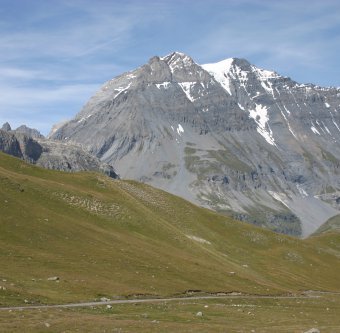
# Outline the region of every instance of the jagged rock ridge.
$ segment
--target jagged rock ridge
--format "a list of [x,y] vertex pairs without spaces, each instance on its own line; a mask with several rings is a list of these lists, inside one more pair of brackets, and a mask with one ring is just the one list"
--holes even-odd
[[43,139],[44,137],[38,130],[30,128],[25,125],[22,125],[15,129],[15,133],[20,133],[32,138]]
[[57,128],[50,136],[54,139],[81,144],[86,150],[115,167],[122,177],[146,182],[205,206],[232,214],[238,218],[269,227],[276,231],[305,236],[311,233],[331,216],[339,213],[340,182],[339,171],[340,145],[340,90],[335,88],[324,88],[313,85],[299,84],[274,72],[260,69],[243,59],[227,59],[216,64],[198,65],[187,55],[176,52],[164,57],[154,57],[145,65],[105,83],[74,119]]
[[112,166],[100,161],[99,159],[85,151],[78,145],[45,139],[39,132],[24,125],[13,131],[7,122],[0,131],[0,150],[13,156],[21,158],[29,162],[45,168],[57,170],[74,172],[79,171],[96,171],[101,172],[113,178],[119,177],[115,172]]

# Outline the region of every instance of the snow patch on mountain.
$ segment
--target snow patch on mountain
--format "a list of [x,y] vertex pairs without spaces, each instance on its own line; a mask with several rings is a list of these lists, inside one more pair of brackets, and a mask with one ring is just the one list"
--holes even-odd
[[279,193],[272,191],[269,190],[268,193],[276,200],[280,202],[285,206],[288,208],[289,208],[289,206],[286,201],[287,201],[287,196],[283,193]]
[[164,83],[156,84],[155,84],[158,89],[165,88],[163,89],[168,89],[171,83],[169,82],[162,82]]
[[117,98],[120,94],[127,91],[130,87],[132,83],[131,81],[127,86],[123,87],[120,87],[113,90],[119,92],[117,93],[116,94],[113,98],[113,99]]
[[231,67],[234,60],[233,58],[229,58],[219,62],[201,65],[202,68],[207,71],[214,77],[216,81],[220,83],[223,88],[230,94],[228,95],[232,95],[230,88],[230,80],[228,76]]
[[279,108],[281,112],[281,114],[285,120],[287,124],[288,128],[288,129],[293,136],[297,139],[297,137],[293,130],[292,129],[288,120],[286,116],[282,111],[281,108]]
[[239,83],[239,85],[247,91],[246,89],[248,80],[248,72],[244,70],[242,70],[242,68],[236,65],[230,70],[230,75],[234,80],[237,79],[238,79]]
[[252,65],[251,67],[253,71],[261,81],[266,81],[269,79],[275,79],[281,77],[277,73],[272,71],[261,69],[257,67]]
[[196,85],[196,82],[180,82],[182,83],[178,83],[181,88],[186,95],[188,99],[192,102],[196,100],[195,99],[192,95],[191,92],[192,88]]
[[339,131],[340,133],[340,128],[339,127],[335,121],[333,117],[332,116],[332,121],[333,123]]
[[177,70],[181,70],[184,67],[189,67],[193,64],[193,60],[188,56],[183,53],[179,52],[175,52],[173,53],[159,59],[166,61],[167,61],[171,72],[173,73]]
[[300,184],[297,184],[296,186],[300,194],[304,197],[308,197],[308,193],[304,190]]
[[80,123],[84,121],[92,116],[92,114],[89,115],[85,117],[82,117],[79,121],[78,119],[78,123]]
[[182,136],[181,135],[181,133],[184,133],[184,130],[182,126],[180,125],[182,124],[178,124],[177,131],[178,135]]
[[320,135],[321,135],[319,131],[318,131],[314,125],[314,124],[312,121],[311,131],[312,129],[313,133]]
[[249,110],[249,116],[254,119],[258,126],[257,128],[257,132],[262,135],[269,144],[276,146],[276,145],[275,141],[273,137],[273,134],[268,124],[269,117],[267,111],[268,111],[267,107],[260,104],[256,104],[255,109],[253,109]]
[[245,109],[239,102],[238,104],[239,108],[244,111]]

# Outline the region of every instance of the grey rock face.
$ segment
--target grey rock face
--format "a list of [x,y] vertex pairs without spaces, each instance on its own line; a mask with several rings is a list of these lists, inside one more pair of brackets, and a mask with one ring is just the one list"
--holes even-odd
[[15,132],[18,133],[27,135],[29,137],[38,139],[40,138],[44,138],[44,137],[38,130],[30,128],[25,125],[22,125],[16,129]]
[[339,213],[338,205],[335,200],[340,192],[340,90],[335,88],[324,88],[312,85],[299,84],[274,72],[260,69],[243,59],[227,59],[218,63],[200,66],[184,53],[174,53],[162,58],[153,57],[146,65],[117,77],[106,83],[88,102],[75,118],[59,127],[50,135],[53,139],[80,144],[90,153],[116,168],[122,177],[143,181],[183,197],[201,205],[236,216],[253,223],[266,226],[276,231],[305,236],[309,235],[331,216]]
[[0,130],[0,151],[11,155],[17,157],[22,158],[23,156],[21,151],[19,142],[13,134],[9,133],[6,131]]
[[97,158],[84,151],[82,148],[76,145],[62,142],[54,142],[50,140],[39,140],[39,145],[41,146],[42,150],[41,156],[36,160],[36,164],[44,168],[57,170],[74,172],[81,171],[95,171],[103,173],[113,178],[118,178],[118,176],[115,172],[112,166],[102,162]]
[[36,141],[32,138],[22,133],[16,133],[15,136],[19,143],[22,154],[24,159],[29,162],[34,163],[39,159],[43,151],[43,149],[41,145]]
[[21,158],[29,162],[45,168],[57,170],[74,172],[79,171],[93,171],[100,172],[114,178],[119,178],[112,166],[102,162],[97,158],[84,151],[81,147],[63,142],[55,142],[44,139],[34,139],[25,134],[14,131],[10,132],[6,132],[0,129],[0,151],[2,151],[13,156]]
[[9,123],[7,122],[5,123],[4,123],[1,129],[4,131],[11,131],[11,127]]

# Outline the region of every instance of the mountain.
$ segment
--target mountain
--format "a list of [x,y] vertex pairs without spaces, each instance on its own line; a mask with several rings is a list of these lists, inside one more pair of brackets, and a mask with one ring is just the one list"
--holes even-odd
[[28,303],[38,304],[69,303],[99,299],[104,296],[109,298],[178,296],[190,294],[190,290],[203,293],[234,292],[257,295],[268,295],[298,293],[308,290],[339,291],[339,239],[340,233],[332,234],[332,238],[320,236],[302,240],[253,226],[196,206],[180,198],[142,183],[112,179],[98,173],[68,173],[43,169],[0,152],[0,246],[2,250],[0,258],[1,278],[0,306],[17,305]]
[[145,182],[204,206],[279,232],[305,237],[312,233],[329,218],[339,213],[340,201],[340,171],[339,167],[340,151],[340,90],[335,88],[325,88],[309,84],[301,84],[271,71],[260,69],[243,59],[234,58],[211,64],[200,65],[183,53],[176,52],[164,57],[154,57],[146,64],[130,72],[125,73],[105,83],[72,120],[56,127],[50,137],[56,140],[81,144],[84,149],[114,167],[122,177]]
[[4,123],[1,129],[1,130],[6,131],[11,131],[11,127],[9,123],[7,122],[5,123]]
[[22,125],[15,129],[16,134],[17,133],[21,133],[26,135],[32,138],[36,138],[41,139],[45,137],[38,131],[38,130],[30,128],[25,125]]
[[94,171],[101,172],[113,178],[119,177],[115,172],[112,166],[100,161],[99,159],[85,151],[78,145],[49,140],[45,139],[37,130],[22,126],[18,129],[13,131],[10,129],[10,125],[2,127],[8,129],[8,131],[0,130],[0,151],[16,157],[22,158],[26,161],[48,169],[76,172],[77,171]]

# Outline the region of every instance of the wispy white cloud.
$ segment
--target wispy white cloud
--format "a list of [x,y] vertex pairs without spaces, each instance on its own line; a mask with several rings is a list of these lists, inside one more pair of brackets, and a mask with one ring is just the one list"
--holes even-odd
[[[0,86],[1,95],[0,96],[0,104],[2,109],[13,107],[27,108],[27,111],[38,103],[51,103],[51,105],[56,102],[71,102],[78,101],[79,97],[89,97],[95,90],[99,88],[99,84],[79,84],[75,85],[67,85],[54,88],[50,87],[37,89],[24,87],[10,87]],[[0,111],[0,114],[3,115],[4,111]],[[16,98],[20,95],[20,99]]]
[[31,70],[23,68],[7,67],[0,67],[0,80],[2,81],[15,80],[22,79],[27,80],[31,80],[39,78],[42,75],[41,71],[35,70]]
[[193,41],[191,47],[194,53],[200,54],[201,62],[216,60],[229,56],[252,59],[275,69],[293,73],[301,66],[307,71],[324,65],[328,56],[339,44],[339,32],[332,35],[332,31],[339,31],[340,5],[335,1],[309,1],[307,5],[305,1],[290,1],[243,0],[239,1],[231,1],[231,7],[225,9],[224,13],[216,13],[216,24],[215,29],[207,31],[201,37],[199,41]]
[[[55,10],[55,5],[50,6],[47,12],[45,6],[30,16],[27,25],[23,24],[22,29],[15,29],[11,31],[11,26],[0,31],[0,42],[3,51],[0,55],[0,60],[26,57],[39,58],[43,57],[62,58],[70,58],[87,56],[96,52],[107,49],[117,52],[125,45],[130,44],[132,31],[147,22],[149,24],[160,20],[164,12],[161,5],[156,6],[158,11],[150,11],[139,3],[133,3],[122,6],[106,1],[102,2],[98,5],[88,1],[61,1],[63,6],[58,5],[59,10]],[[55,22],[60,20],[59,25]]]

